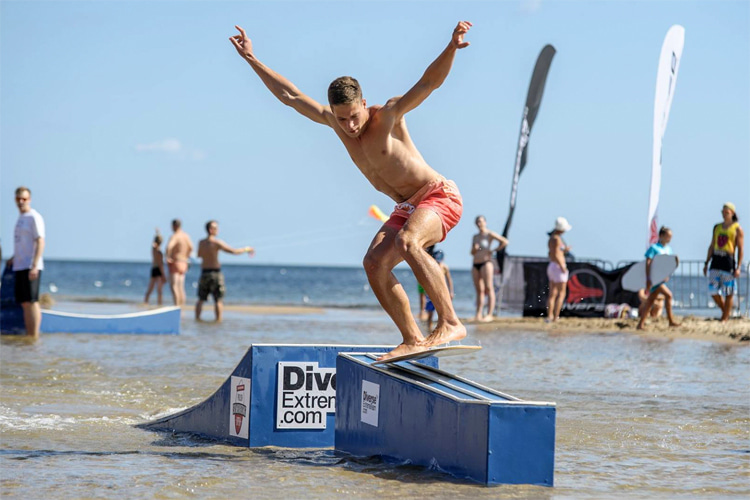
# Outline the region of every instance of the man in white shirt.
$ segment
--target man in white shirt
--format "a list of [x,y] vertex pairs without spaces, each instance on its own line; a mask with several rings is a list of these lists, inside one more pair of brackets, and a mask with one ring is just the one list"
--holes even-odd
[[43,218],[38,212],[31,208],[31,191],[25,187],[18,187],[15,192],[15,198],[19,213],[19,217],[15,227],[14,236],[14,254],[11,258],[15,279],[15,300],[22,305],[26,330],[28,335],[37,338],[41,321],[41,311],[39,303],[39,285],[43,268],[43,253],[45,245],[45,227]]

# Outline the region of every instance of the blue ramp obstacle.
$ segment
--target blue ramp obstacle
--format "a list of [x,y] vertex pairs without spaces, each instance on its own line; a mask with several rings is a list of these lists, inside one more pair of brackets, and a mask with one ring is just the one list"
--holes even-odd
[[181,309],[178,305],[132,313],[103,315],[71,313],[57,311],[43,310],[40,331],[44,333],[90,333],[113,334],[180,334]]
[[[336,358],[340,352],[388,352],[393,347],[383,346],[321,345],[281,345],[253,344],[229,377],[216,392],[202,403],[181,412],[138,426],[145,429],[192,433],[242,446],[256,447],[271,446],[298,448],[334,447],[334,417],[337,385]],[[430,361],[437,367],[437,358]]]
[[337,360],[336,367],[338,379],[336,405],[335,450],[359,456],[385,456],[420,465],[436,467],[453,475],[487,484],[518,484],[553,485],[556,408],[554,403],[523,401],[416,361],[406,361],[378,366],[371,366],[376,356],[359,353],[342,353]]

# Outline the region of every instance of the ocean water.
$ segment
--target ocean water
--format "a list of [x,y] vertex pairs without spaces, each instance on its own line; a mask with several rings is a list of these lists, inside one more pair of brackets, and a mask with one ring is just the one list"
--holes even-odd
[[[303,306],[350,308],[380,308],[370,287],[363,268],[284,266],[222,265],[226,281],[226,304],[277,304]],[[41,291],[51,295],[56,300],[142,301],[150,278],[150,265],[142,263],[59,261],[46,262]],[[452,274],[457,294],[454,303],[460,314],[472,314],[474,305],[474,290],[470,273],[466,271],[454,271]],[[414,303],[418,300],[416,278],[407,266],[399,266],[394,272]],[[200,266],[191,265],[186,277],[186,290],[189,304],[195,302],[200,271]],[[167,284],[163,290],[165,303],[171,303],[171,296]],[[155,303],[155,291],[150,302]]]
[[[192,406],[206,399],[220,386],[252,343],[395,344],[401,337],[376,303],[361,271],[323,268],[275,268],[254,270],[239,287],[241,270],[227,266],[228,293],[236,303],[316,305],[297,314],[253,314],[229,310],[222,324],[197,323],[185,312],[180,336],[49,334],[33,344],[19,337],[2,337],[0,347],[0,493],[3,498],[524,498],[747,498],[750,488],[750,347],[692,340],[655,340],[625,333],[564,334],[469,327],[469,337],[484,347],[478,353],[441,360],[441,368],[520,398],[557,402],[555,486],[485,486],[452,478],[442,472],[370,457],[350,457],[325,449],[239,448],[190,436],[148,432],[133,426]],[[142,264],[71,263],[65,272],[49,269],[44,284],[56,284],[56,308],[116,312],[138,310],[149,270]],[[469,291],[468,312],[474,299]],[[278,285],[288,279],[294,286]]]

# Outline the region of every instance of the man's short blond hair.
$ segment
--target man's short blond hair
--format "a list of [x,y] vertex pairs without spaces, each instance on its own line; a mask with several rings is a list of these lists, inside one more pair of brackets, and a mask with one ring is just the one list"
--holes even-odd
[[329,105],[349,104],[362,99],[362,93],[360,85],[358,81],[352,77],[348,76],[344,76],[336,79],[329,85],[328,92]]
[[15,196],[19,196],[20,194],[24,192],[28,192],[30,197],[31,195],[31,190],[28,188],[24,186],[19,186],[15,191]]

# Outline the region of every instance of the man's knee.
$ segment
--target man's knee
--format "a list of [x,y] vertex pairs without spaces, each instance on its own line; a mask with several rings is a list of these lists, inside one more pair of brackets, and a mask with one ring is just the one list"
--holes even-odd
[[401,256],[405,258],[410,254],[412,254],[418,251],[422,251],[422,248],[416,234],[410,231],[406,231],[402,229],[396,236],[394,241],[395,247]]
[[378,255],[378,253],[372,251],[368,251],[363,260],[363,266],[367,274],[371,275],[382,269],[382,257]]

